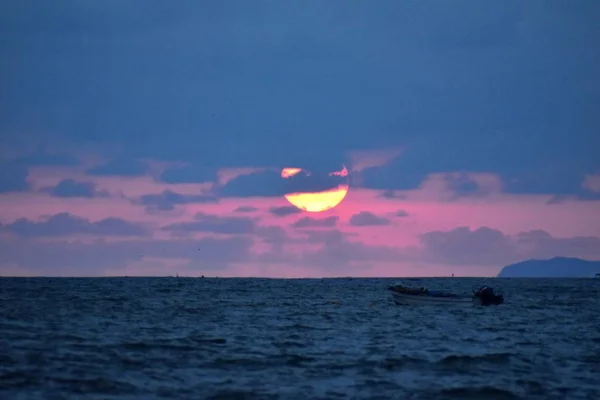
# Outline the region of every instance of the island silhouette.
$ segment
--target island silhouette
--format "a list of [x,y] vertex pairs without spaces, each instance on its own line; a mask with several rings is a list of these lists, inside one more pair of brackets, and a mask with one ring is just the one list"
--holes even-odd
[[550,259],[531,259],[508,265],[502,268],[497,277],[502,278],[517,277],[521,278],[530,277],[542,278],[546,277],[553,278],[584,278],[593,277],[600,272],[600,261],[594,261],[577,258],[561,257],[555,257]]

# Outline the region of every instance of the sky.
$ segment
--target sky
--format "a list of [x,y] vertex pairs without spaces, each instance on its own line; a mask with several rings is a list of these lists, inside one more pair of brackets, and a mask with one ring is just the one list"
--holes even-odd
[[[596,1],[363,1],[127,1],[113,0],[63,1],[45,4],[20,0],[4,0],[0,8],[0,276],[210,276],[315,277],[352,276],[495,276],[504,265],[527,259],[562,256],[600,260],[600,76],[597,71],[600,64],[600,2]],[[316,213],[293,208],[283,194],[346,189],[345,199],[334,208]],[[307,173],[282,180],[281,168],[302,168]],[[331,174],[346,167],[348,176]]]

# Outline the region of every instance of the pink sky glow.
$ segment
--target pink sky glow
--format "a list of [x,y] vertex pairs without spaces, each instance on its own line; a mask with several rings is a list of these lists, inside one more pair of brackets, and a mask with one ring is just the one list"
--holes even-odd
[[[416,190],[398,192],[392,197],[382,197],[383,191],[353,187],[339,206],[320,213],[294,212],[284,197],[226,197],[214,202],[193,202],[177,204],[170,209],[152,209],[139,202],[142,195],[158,195],[165,191],[190,196],[205,194],[211,190],[212,184],[162,184],[154,178],[165,166],[156,162],[151,175],[136,177],[88,176],[82,167],[30,168],[28,180],[32,188],[29,192],[0,194],[0,240],[13,253],[0,259],[0,274],[5,276],[52,275],[112,276],[163,275],[305,277],[358,276],[494,276],[505,264],[528,258],[560,256],[579,256],[600,260],[600,201],[569,199],[553,203],[549,195],[513,195],[504,193],[501,178],[491,173],[471,173],[468,177],[479,184],[479,191],[468,196],[457,196],[445,182],[442,174],[432,174]],[[9,229],[15,221],[40,222],[62,212],[86,220],[81,224],[93,224],[103,220],[116,218],[140,226],[145,234],[124,236],[94,228],[89,231],[59,234],[52,227],[45,236]],[[105,194],[94,198],[51,196],[46,189],[68,178],[81,182],[93,182],[96,190]],[[19,251],[35,250],[37,245],[51,256],[53,244],[70,260],[79,260],[82,265],[46,267],[43,257],[21,260]],[[384,162],[399,152],[382,154],[353,154],[358,169]],[[99,246],[117,254],[113,263],[109,260],[94,267],[87,267],[86,263],[99,252]],[[219,170],[221,185],[240,175],[259,171],[252,168]],[[591,176],[583,184],[598,191],[598,176]],[[207,258],[206,251],[216,245],[208,240],[226,243]],[[228,246],[236,246],[230,258],[222,255],[230,251]],[[523,233],[535,231],[524,239]]]

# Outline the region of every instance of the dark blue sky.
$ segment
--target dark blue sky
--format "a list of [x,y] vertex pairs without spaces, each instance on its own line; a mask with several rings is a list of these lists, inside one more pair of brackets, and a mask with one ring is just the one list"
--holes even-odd
[[219,166],[284,166],[297,162],[343,162],[347,150],[403,147],[403,156],[389,165],[364,172],[364,186],[386,189],[413,187],[428,173],[459,170],[500,173],[513,193],[579,193],[584,174],[599,172],[600,45],[600,3],[596,1],[452,1],[313,1],[307,2],[273,1],[166,2],[160,1],[62,1],[44,4],[15,0],[0,3],[0,133],[4,146],[44,145],[111,149],[104,154],[118,158],[114,164],[89,173],[139,174],[144,172],[136,158],[188,161],[187,180],[207,180]]

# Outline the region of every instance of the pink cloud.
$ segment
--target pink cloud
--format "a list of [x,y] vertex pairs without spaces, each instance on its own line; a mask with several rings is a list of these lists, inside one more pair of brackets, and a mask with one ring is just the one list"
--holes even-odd
[[[502,195],[503,183],[499,176],[489,173],[469,173],[450,172],[446,173],[430,174],[421,184],[417,190],[406,191],[398,192],[403,194],[405,198],[412,200],[427,201],[442,201],[455,200],[459,197],[483,197],[488,198]],[[455,182],[460,185],[461,181],[472,186],[468,191],[460,192],[461,188],[454,185]]]
[[583,187],[594,192],[599,193],[600,193],[600,174],[597,174],[593,175],[589,175],[585,177],[585,179],[583,183]]
[[375,214],[368,211],[362,211],[358,213],[351,216],[349,220],[349,224],[353,226],[378,226],[389,225],[391,222],[391,220],[380,216],[375,215]]
[[266,169],[264,168],[225,168],[218,171],[219,184],[223,185],[235,178],[241,176],[263,171]]
[[126,197],[137,197],[151,193],[159,193],[170,189],[182,194],[198,194],[211,189],[211,183],[193,183],[173,184],[163,183],[156,180],[150,175],[139,177],[117,176],[92,176],[86,175],[83,168],[79,167],[45,167],[43,168],[30,168],[29,180],[34,190],[38,190],[48,186],[56,185],[61,181],[68,178],[74,179],[80,181],[90,181],[95,183],[99,190],[105,190],[114,195],[120,195]]
[[367,168],[380,166],[384,165],[394,158],[399,156],[403,151],[400,149],[391,149],[387,150],[371,150],[355,151],[348,153],[352,162],[352,171],[358,172]]

